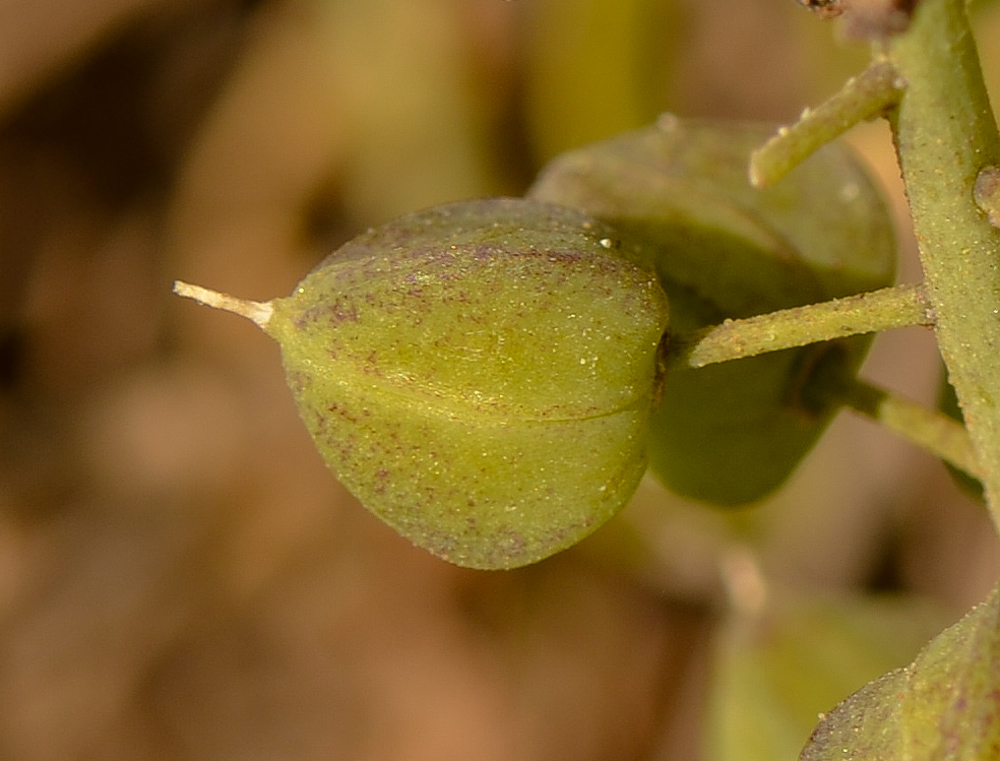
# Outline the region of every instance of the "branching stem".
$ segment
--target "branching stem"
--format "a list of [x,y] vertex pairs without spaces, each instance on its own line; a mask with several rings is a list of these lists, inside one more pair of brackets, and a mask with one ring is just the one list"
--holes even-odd
[[802,307],[792,308],[744,319],[729,320],[691,335],[675,338],[676,353],[692,367],[701,367],[706,365],[858,334],[914,325],[932,325],[933,317],[921,285],[901,285]]
[[980,475],[980,468],[968,433],[963,425],[945,414],[866,382],[857,379],[841,388],[843,404],[977,479]]
[[859,75],[849,80],[841,90],[821,105],[813,109],[806,109],[796,124],[781,129],[778,134],[752,155],[749,170],[750,182],[759,188],[772,185],[816,150],[837,137],[859,122],[872,119],[886,112],[900,101],[904,82],[897,70],[890,62],[882,60],[875,62]]

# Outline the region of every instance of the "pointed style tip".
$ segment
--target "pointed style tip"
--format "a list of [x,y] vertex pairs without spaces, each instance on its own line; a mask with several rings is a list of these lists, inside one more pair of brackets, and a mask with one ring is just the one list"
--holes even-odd
[[239,299],[210,289],[176,280],[173,285],[173,292],[180,296],[192,299],[203,305],[237,314],[250,320],[262,328],[266,327],[273,313],[273,306],[268,302],[258,302],[250,300]]

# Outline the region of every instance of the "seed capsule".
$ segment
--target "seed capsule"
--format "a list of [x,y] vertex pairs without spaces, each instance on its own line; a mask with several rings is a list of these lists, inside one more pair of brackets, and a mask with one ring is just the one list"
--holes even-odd
[[453,563],[476,568],[511,568],[534,562],[574,544],[610,518],[629,500],[646,468],[646,436],[658,375],[657,349],[668,322],[667,300],[656,278],[614,231],[580,212],[527,200],[495,199],[452,204],[409,215],[351,240],[308,275],[290,297],[263,303],[234,301],[179,283],[178,292],[250,317],[280,343],[287,379],[303,419],[321,455],[345,485],[367,508],[416,544]]
[[[848,149],[829,144],[771,188],[758,191],[747,182],[748,155],[774,132],[772,126],[691,122],[668,116],[657,125],[618,136],[560,156],[545,168],[528,194],[532,198],[578,208],[614,226],[638,246],[658,273],[671,304],[671,331],[679,334],[732,318],[745,317],[883,287],[892,281],[895,256],[891,217],[867,174]],[[831,367],[823,355],[831,350],[844,369],[855,371],[871,341],[862,337],[695,369],[670,361],[662,401],[654,415],[650,453],[651,469],[667,487],[684,496],[719,505],[743,504],[763,498],[780,486],[821,434],[837,406],[816,407],[802,402],[814,367]]]

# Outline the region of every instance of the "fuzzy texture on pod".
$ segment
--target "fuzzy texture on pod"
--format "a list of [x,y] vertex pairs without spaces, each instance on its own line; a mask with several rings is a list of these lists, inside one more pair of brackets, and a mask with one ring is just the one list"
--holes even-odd
[[[775,131],[770,125],[686,121],[667,115],[654,126],[624,134],[556,157],[542,172],[528,196],[580,209],[620,229],[657,271],[671,304],[671,333],[680,334],[720,322],[884,287],[892,282],[895,260],[891,215],[864,169],[846,147],[828,144],[773,187],[759,191],[747,181],[748,155]],[[808,405],[804,391],[816,367],[856,371],[871,341],[866,336],[693,369],[677,361],[668,361],[666,386],[652,425],[650,468],[667,487],[681,495],[717,505],[740,505],[765,498],[781,485],[817,439],[837,409],[835,404]]]
[[415,544],[457,565],[486,569],[512,568],[534,562],[577,543],[627,504],[646,468],[646,442],[650,414],[659,379],[658,347],[668,321],[667,300],[654,273],[627,250],[613,230],[578,211],[517,198],[452,203],[412,214],[358,236],[321,263],[288,297],[266,302],[262,320],[252,316],[280,344],[287,378],[302,417],[323,459],[366,507]]

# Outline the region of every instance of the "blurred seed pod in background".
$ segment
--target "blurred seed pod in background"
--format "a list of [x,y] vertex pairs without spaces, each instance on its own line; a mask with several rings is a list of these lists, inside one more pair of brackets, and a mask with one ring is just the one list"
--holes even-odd
[[[749,153],[775,132],[770,125],[687,122],[666,114],[657,124],[567,153],[549,163],[527,195],[581,209],[612,225],[640,248],[658,273],[672,306],[671,333],[677,335],[716,323],[888,286],[895,273],[895,247],[890,214],[867,173],[845,146],[827,145],[772,188],[757,190],[747,182]],[[667,487],[683,496],[719,505],[745,504],[764,498],[781,485],[817,439],[838,408],[836,404],[804,404],[801,393],[815,366],[855,372],[867,350],[871,337],[860,337],[695,369],[676,361],[669,363],[662,402],[654,414],[650,453],[652,470]]]

